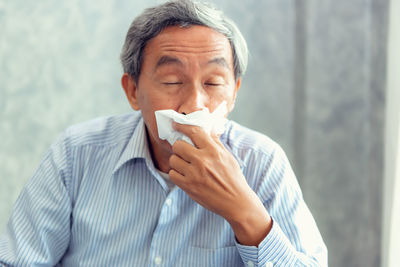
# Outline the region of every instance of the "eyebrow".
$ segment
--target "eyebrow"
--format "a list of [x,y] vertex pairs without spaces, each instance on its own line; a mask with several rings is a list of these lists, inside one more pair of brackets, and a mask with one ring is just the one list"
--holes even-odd
[[183,65],[183,64],[178,58],[169,56],[162,56],[157,62],[157,63],[155,67],[156,69],[161,66],[163,65],[167,65],[174,64]]
[[216,58],[215,58],[207,62],[207,64],[217,64],[228,69],[230,69],[230,67],[228,63],[227,62],[224,57],[218,57]]
[[[164,65],[168,65],[172,64],[183,65],[182,61],[175,57],[169,56],[162,56],[157,62],[155,69],[156,69]],[[230,69],[230,67],[224,57],[218,57],[208,61],[207,64],[216,64],[228,69]]]

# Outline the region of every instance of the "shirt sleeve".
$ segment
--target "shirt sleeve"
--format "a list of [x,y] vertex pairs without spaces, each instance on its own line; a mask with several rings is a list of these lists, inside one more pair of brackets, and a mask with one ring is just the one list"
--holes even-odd
[[305,203],[298,183],[285,154],[280,147],[277,147],[272,157],[264,162],[268,162],[260,184],[256,191],[273,220],[272,228],[270,232],[258,246],[245,246],[235,242],[245,266],[263,266],[267,267],[276,266],[320,266],[327,267],[327,249],[325,245],[312,215]]
[[14,206],[10,219],[4,231],[0,237],[0,266],[54,266],[58,263],[68,246],[70,235],[70,228],[71,204],[70,197],[66,188],[70,175],[67,158],[68,150],[63,140],[60,136],[59,141],[52,145],[37,169],[34,174],[24,187]]

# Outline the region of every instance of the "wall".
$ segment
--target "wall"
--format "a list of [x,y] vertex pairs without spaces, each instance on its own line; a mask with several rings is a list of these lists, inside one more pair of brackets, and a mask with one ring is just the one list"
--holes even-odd
[[[253,0],[243,1],[215,0],[216,4],[235,20],[247,39],[250,51],[249,68],[239,93],[236,108],[230,117],[241,123],[268,135],[280,143],[289,156],[302,187],[305,198],[316,219],[329,250],[329,266],[379,266],[381,235],[381,185],[382,181],[384,93],[386,57],[387,0],[355,0],[349,1],[317,0]],[[125,34],[131,21],[144,7],[160,1],[100,1],[76,0],[56,2],[51,0],[33,1],[0,1],[0,141],[0,228],[4,227],[14,202],[25,182],[33,172],[47,148],[61,130],[69,125],[98,116],[122,113],[130,110],[119,84],[121,72],[118,58]]]
[[388,63],[387,76],[387,96],[385,118],[385,172],[384,195],[383,199],[384,205],[384,210],[382,218],[383,228],[382,241],[383,239],[382,254],[382,266],[389,267],[395,267],[400,266],[400,260],[398,256],[400,249],[400,150],[400,77],[398,74],[400,67],[400,52],[398,48],[400,45],[400,1],[393,0],[390,4],[389,23],[388,40],[387,45],[388,49],[387,58]]

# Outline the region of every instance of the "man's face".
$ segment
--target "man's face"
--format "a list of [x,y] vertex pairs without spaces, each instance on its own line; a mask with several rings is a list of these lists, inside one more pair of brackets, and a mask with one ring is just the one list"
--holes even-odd
[[159,34],[148,42],[144,50],[141,72],[137,84],[126,73],[121,80],[131,106],[136,110],[141,110],[148,132],[153,151],[161,150],[165,152],[171,152],[171,147],[167,141],[159,139],[154,111],[166,109],[172,109],[179,113],[188,114],[206,107],[212,112],[222,102],[226,100],[229,112],[233,109],[236,94],[240,84],[240,78],[237,83],[234,78],[232,51],[228,39],[223,35],[207,27],[201,26],[191,26],[187,28],[183,28],[176,26],[166,28]]

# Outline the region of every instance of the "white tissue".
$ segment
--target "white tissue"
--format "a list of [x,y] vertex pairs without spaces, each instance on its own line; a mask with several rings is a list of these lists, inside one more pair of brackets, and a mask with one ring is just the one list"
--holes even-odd
[[199,111],[196,111],[186,115],[178,113],[172,109],[155,111],[155,115],[157,124],[159,138],[163,140],[167,140],[172,146],[177,140],[184,140],[190,144],[194,145],[190,138],[180,132],[174,130],[172,124],[174,120],[177,123],[182,124],[198,126],[202,128],[208,133],[222,134],[224,132],[225,128],[227,109],[226,101],[223,101],[211,114],[207,107]]

